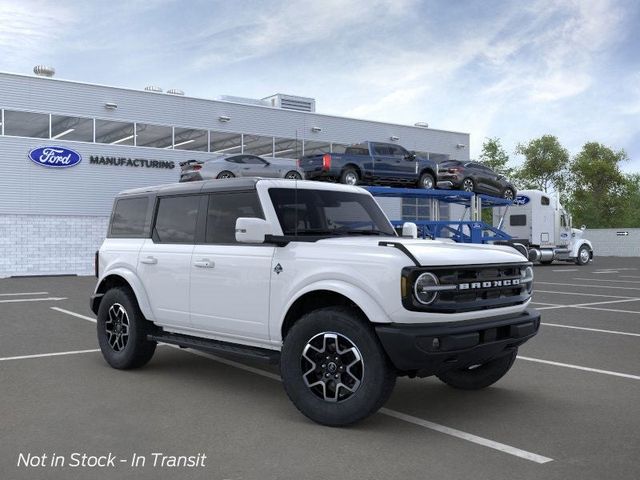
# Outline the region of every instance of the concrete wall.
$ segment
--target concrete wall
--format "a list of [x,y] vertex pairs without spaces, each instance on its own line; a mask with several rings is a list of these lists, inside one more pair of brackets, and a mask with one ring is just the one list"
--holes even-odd
[[[619,228],[615,229],[586,229],[584,237],[592,242],[594,250],[594,257],[603,256],[636,257],[640,256],[640,228]],[[629,235],[618,235],[625,232]]]

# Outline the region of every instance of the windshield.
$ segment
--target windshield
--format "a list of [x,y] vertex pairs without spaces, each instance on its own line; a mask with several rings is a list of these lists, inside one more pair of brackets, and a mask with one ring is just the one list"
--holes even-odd
[[395,231],[378,205],[373,198],[365,194],[339,191],[283,188],[273,188],[268,191],[276,212],[284,235],[298,236],[303,235],[329,236],[338,235],[373,235],[396,236]]

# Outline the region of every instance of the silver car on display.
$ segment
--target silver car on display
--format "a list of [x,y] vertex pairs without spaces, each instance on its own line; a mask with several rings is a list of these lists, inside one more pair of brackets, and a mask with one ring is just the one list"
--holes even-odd
[[233,155],[220,155],[210,160],[203,161],[191,160],[180,163],[181,171],[180,182],[194,181],[212,179],[221,179],[237,177],[258,177],[269,178],[304,179],[304,173],[302,169],[298,168],[296,160],[284,158],[264,157],[248,154],[237,154]]

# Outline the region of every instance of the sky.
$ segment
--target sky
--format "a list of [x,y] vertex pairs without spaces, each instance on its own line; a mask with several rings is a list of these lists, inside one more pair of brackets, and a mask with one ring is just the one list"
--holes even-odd
[[0,0],[0,71],[29,74],[36,63],[55,66],[57,78],[133,88],[151,85],[182,89],[190,96],[214,98],[224,95],[262,98],[278,92],[315,98],[317,112],[403,124],[426,122],[433,128],[471,133],[470,154],[478,157],[485,137],[499,137],[516,165],[521,159],[513,154],[517,144],[547,134],[556,135],[572,155],[578,153],[585,142],[596,141],[628,153],[630,160],[622,166],[626,172],[640,172],[640,2],[635,0],[537,0],[523,1],[463,0],[294,0],[248,1],[146,0],[74,1]]

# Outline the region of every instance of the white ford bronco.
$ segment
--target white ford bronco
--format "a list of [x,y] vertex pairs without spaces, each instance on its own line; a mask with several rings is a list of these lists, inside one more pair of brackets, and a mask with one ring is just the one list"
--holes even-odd
[[97,334],[103,356],[113,368],[124,369],[140,367],[151,360],[158,342],[227,355],[238,355],[279,364],[285,390],[301,413],[321,424],[336,426],[354,423],[376,412],[390,396],[397,376],[423,377],[434,375],[453,388],[482,389],[499,380],[513,365],[519,346],[537,333],[541,316],[529,308],[534,272],[524,257],[511,247],[457,244],[399,236],[372,196],[360,187],[305,181],[252,179],[245,178],[173,184],[122,192],[115,200],[107,237],[96,256],[97,285],[90,304],[97,317]]

